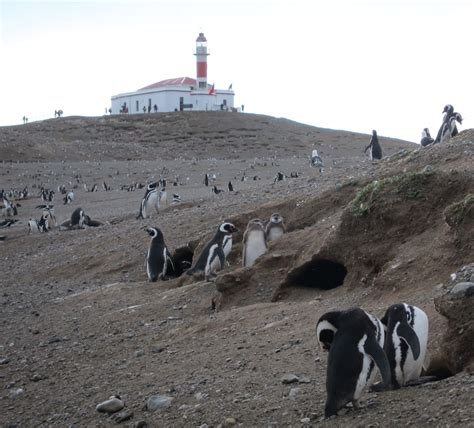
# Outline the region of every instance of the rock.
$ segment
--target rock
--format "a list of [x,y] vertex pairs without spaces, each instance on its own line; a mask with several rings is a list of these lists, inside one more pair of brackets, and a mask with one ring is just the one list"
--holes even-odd
[[310,418],[306,417],[307,418],[303,418],[299,421],[303,424],[305,424],[305,425],[310,423]]
[[472,282],[462,282],[458,283],[450,290],[450,294],[454,294],[462,296],[469,296],[474,294],[474,283]]
[[20,388],[16,388],[12,390],[11,390],[9,394],[10,398],[14,398],[13,399],[17,398],[21,396],[25,393],[24,389]]
[[147,401],[147,408],[150,412],[151,411],[161,410],[170,406],[173,399],[172,397],[161,395],[154,395],[150,397],[149,397]]
[[297,400],[296,399],[300,391],[300,388],[296,388],[298,387],[294,388],[291,388],[290,392],[289,393],[289,398],[293,400]]
[[9,363],[11,361],[7,358],[0,358],[0,365],[5,365]]
[[129,428],[147,428],[148,425],[146,421],[142,420],[134,422],[129,425]]
[[121,400],[120,396],[114,395],[116,396],[112,396],[107,400],[101,403],[96,406],[96,410],[99,412],[106,413],[114,413],[119,411],[123,409],[124,405],[123,401]]
[[301,383],[311,383],[311,381],[310,377],[309,377],[305,375],[300,375],[298,378],[298,382]]
[[35,375],[34,373],[30,379],[31,381],[36,382],[37,382],[41,380],[46,379],[44,377],[37,373],[35,373]]
[[235,418],[231,417],[227,417],[224,422],[224,427],[232,426],[236,424],[237,422]]
[[111,415],[109,419],[113,420],[114,422],[119,423],[126,421],[132,418],[133,416],[133,412],[131,411],[125,410],[118,413]]
[[298,376],[297,376],[293,374],[286,374],[281,378],[281,382],[284,384],[289,384],[298,382],[299,380]]

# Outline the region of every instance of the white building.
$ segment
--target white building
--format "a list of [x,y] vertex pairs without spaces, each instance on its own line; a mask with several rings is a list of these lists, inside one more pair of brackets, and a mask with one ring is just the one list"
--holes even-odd
[[217,89],[207,83],[207,40],[201,32],[196,41],[196,50],[197,78],[183,77],[164,80],[147,86],[136,91],[111,96],[111,114],[128,113],[132,114],[148,112],[166,112],[188,110],[229,110],[234,108],[234,94],[231,84],[228,90]]

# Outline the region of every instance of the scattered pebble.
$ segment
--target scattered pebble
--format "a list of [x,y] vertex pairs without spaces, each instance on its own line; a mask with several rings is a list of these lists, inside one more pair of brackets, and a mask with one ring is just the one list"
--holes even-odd
[[114,413],[119,411],[123,409],[124,405],[123,401],[119,398],[121,397],[114,395],[116,396],[112,396],[107,400],[101,403],[96,406],[96,410],[99,412],[108,413]]
[[154,395],[150,397],[149,397],[147,401],[147,408],[149,411],[153,411],[160,410],[166,408],[170,406],[173,399],[172,397],[161,395]]
[[284,384],[289,384],[298,382],[299,380],[298,376],[297,376],[294,374],[286,374],[281,378],[281,382]]

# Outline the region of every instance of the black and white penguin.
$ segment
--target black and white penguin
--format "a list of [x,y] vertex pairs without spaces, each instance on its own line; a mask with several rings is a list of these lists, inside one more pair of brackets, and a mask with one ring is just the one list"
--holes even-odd
[[49,228],[55,227],[57,226],[57,222],[54,210],[54,205],[47,204],[43,204],[35,207],[35,208],[44,210],[43,211],[43,215],[47,215],[49,216],[48,220],[49,224]]
[[[279,172],[277,172],[276,176],[274,178],[274,183],[276,183],[278,181],[284,181],[285,177],[285,175],[283,173]],[[255,177],[257,177],[258,176],[255,176],[254,179],[255,180],[257,179]]]
[[145,194],[141,201],[139,215],[138,213],[137,219],[140,218],[144,219],[150,217],[154,209],[157,213],[159,213],[159,207],[160,197],[158,189],[158,182],[148,183]]
[[235,232],[237,231],[236,227],[231,223],[225,222],[220,224],[215,235],[206,245],[199,256],[194,266],[190,268],[187,272],[188,275],[192,275],[196,273],[204,273],[206,281],[209,281],[211,277],[215,276],[215,271],[218,269],[223,269],[225,265],[224,241]]
[[166,187],[162,187],[159,192],[159,207],[161,207],[163,205],[167,205],[167,194]]
[[364,389],[372,384],[376,375],[375,364],[381,372],[384,386],[389,389],[391,384],[389,363],[383,349],[385,335],[383,325],[379,319],[359,308],[354,308],[343,311],[333,311],[325,314],[318,320],[316,331],[318,342],[323,350],[329,351],[328,359],[326,384],[327,398],[325,408],[325,416],[329,417],[337,414],[338,410],[351,401],[356,409],[359,405],[359,400]]
[[45,213],[43,213],[39,220],[31,219],[28,222],[29,231],[30,233],[39,232],[43,233],[44,232],[48,232],[49,230],[49,214]]
[[423,366],[427,348],[429,324],[428,318],[425,312],[419,308],[405,303],[399,303],[389,307],[381,321],[386,328],[386,336],[384,349],[389,361],[391,373],[392,387],[396,389],[406,385],[411,381],[415,381],[419,379]]
[[425,147],[433,143],[434,141],[434,140],[431,136],[428,128],[424,128],[422,132],[422,137],[420,143],[422,147]]
[[279,238],[286,232],[286,229],[283,218],[280,214],[274,212],[271,216],[269,221],[266,226],[265,233],[267,242],[270,242]]
[[440,143],[447,143],[450,139],[458,134],[456,123],[462,124],[462,116],[457,112],[452,114],[449,118],[443,125],[441,132]]
[[233,192],[234,189],[232,184],[230,180],[228,183],[228,188],[229,192]]
[[209,184],[209,178],[207,173],[205,174],[204,183],[207,188]]
[[151,237],[151,239],[146,259],[146,268],[148,277],[151,282],[155,282],[158,279],[163,280],[167,280],[167,274],[170,276],[174,276],[174,270],[175,272],[173,261],[170,253],[165,243],[163,235],[160,229],[156,227],[150,227],[145,230]]
[[320,173],[322,173],[323,167],[323,161],[318,152],[316,149],[313,149],[311,156],[310,162],[312,167],[319,168]]
[[80,229],[84,228],[84,227],[86,220],[86,216],[84,211],[82,208],[78,207],[72,212],[70,220],[70,228],[80,228]]
[[0,229],[6,228],[11,226],[13,224],[19,221],[15,219],[6,219],[2,221],[0,221]]
[[72,190],[68,192],[63,199],[64,204],[67,204],[72,203],[75,197],[74,193]]
[[213,193],[218,194],[222,193],[223,191],[222,189],[218,189],[216,185],[214,185],[212,189]]
[[441,142],[442,134],[446,124],[448,123],[451,117],[454,113],[454,107],[450,104],[446,104],[442,112],[443,116],[443,118],[442,123],[439,129],[436,137],[434,143],[436,144]]
[[267,249],[267,244],[265,234],[265,227],[263,221],[257,218],[249,221],[243,236],[243,247],[242,262],[244,267],[249,267],[253,266],[257,258],[266,253]]
[[378,160],[382,159],[382,149],[378,140],[378,138],[376,130],[373,130],[371,139],[369,145],[365,148],[364,153],[366,153],[370,148],[370,156],[371,160],[377,159]]
[[176,204],[181,202],[181,198],[179,194],[173,193],[173,195],[172,204]]

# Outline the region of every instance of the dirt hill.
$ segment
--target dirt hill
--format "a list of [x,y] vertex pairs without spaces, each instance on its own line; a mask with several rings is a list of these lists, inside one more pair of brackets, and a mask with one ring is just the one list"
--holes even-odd
[[[473,356],[472,295],[460,296],[447,293],[457,282],[474,282],[473,247],[473,178],[474,130],[464,131],[448,144],[423,149],[412,143],[380,137],[385,159],[373,163],[362,153],[371,136],[317,128],[277,118],[239,113],[196,112],[95,118],[70,117],[0,129],[0,187],[16,196],[27,185],[30,196],[18,201],[18,222],[0,232],[5,238],[1,245],[0,394],[2,426],[114,426],[117,422],[96,411],[95,406],[114,394],[120,394],[131,417],[122,426],[266,426],[382,426],[391,425],[473,426]],[[365,408],[341,412],[337,418],[324,420],[326,354],[317,347],[314,324],[325,311],[359,306],[381,318],[387,306],[403,301],[423,308],[430,318],[429,356],[433,367],[455,376],[421,386],[363,396]],[[149,241],[146,226],[159,226],[171,250],[190,243],[197,254],[222,220],[231,220],[238,228],[228,265],[211,284],[185,276],[165,282],[149,283],[143,264]],[[248,221],[256,216],[266,220],[276,211],[285,218],[287,231],[252,268],[241,268],[242,236]],[[54,206],[58,224],[68,219],[77,206],[104,225],[97,228],[29,234],[26,221],[41,216],[39,188],[56,190]],[[153,219],[136,220],[146,181],[167,179],[168,203]],[[149,398],[158,394],[171,398],[168,408],[152,411],[147,408]],[[309,165],[309,155],[315,147],[325,160],[322,173]],[[56,189],[60,184],[75,192],[74,203],[64,205]],[[202,183],[205,173],[217,175],[213,184],[226,191],[216,195]],[[282,383],[283,376],[294,373],[300,380],[293,384]],[[182,203],[170,204],[172,193],[180,194]],[[278,171],[288,178],[274,183]],[[235,191],[226,189],[230,180]],[[103,181],[111,190],[102,190]]]

